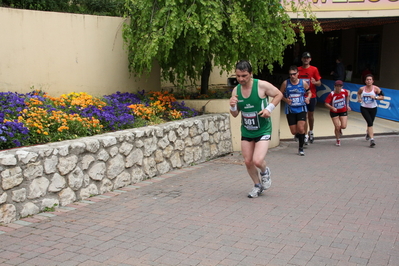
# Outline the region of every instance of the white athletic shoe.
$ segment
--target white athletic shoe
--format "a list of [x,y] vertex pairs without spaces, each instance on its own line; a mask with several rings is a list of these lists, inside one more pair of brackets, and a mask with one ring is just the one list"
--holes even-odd
[[262,192],[263,191],[262,188],[255,185],[252,190],[253,191],[249,192],[248,197],[251,198],[255,198],[259,196]]
[[370,147],[374,147],[376,145],[374,139],[371,139],[370,142]]
[[271,172],[269,168],[270,167],[266,167],[266,169],[265,173],[260,173],[261,177],[262,186],[263,190],[267,190],[271,185],[271,181],[272,183],[271,179],[270,174],[271,176]]
[[309,142],[312,143],[314,142],[314,137],[313,132],[309,132]]

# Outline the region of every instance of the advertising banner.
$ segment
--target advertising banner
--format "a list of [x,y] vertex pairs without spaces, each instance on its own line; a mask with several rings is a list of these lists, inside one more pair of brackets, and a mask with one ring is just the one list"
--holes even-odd
[[[399,90],[396,90],[385,88],[380,87],[384,94],[385,98],[384,100],[378,101],[377,117],[378,117],[394,121],[399,121]],[[360,104],[357,100],[357,93],[360,87],[364,86],[364,85],[345,82],[343,88],[350,91],[350,106],[353,111],[360,112]],[[318,102],[324,102],[328,94],[329,93],[334,90],[334,80],[326,80],[322,79],[322,85],[319,87],[317,87],[317,98]]]
[[[325,11],[360,11],[381,10],[388,10],[399,9],[399,0],[308,0],[311,6],[312,12]],[[294,0],[286,2],[289,3],[293,2],[299,4],[300,0]],[[286,10],[290,11],[291,9],[289,5],[285,5]]]

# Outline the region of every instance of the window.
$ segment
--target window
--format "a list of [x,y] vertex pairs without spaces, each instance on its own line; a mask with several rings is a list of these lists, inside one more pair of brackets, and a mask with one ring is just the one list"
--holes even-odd
[[374,28],[358,29],[357,38],[357,47],[356,62],[354,72],[358,77],[362,77],[362,72],[369,71],[378,79],[380,70],[381,45],[382,35],[382,27],[372,27]]
[[322,54],[322,58],[321,63],[319,66],[319,70],[322,75],[323,78],[331,78],[330,73],[335,69],[336,63],[336,59],[342,55],[341,52],[341,35],[342,31],[338,30],[340,31],[333,31],[325,33],[324,36],[323,43],[321,48],[323,52]]

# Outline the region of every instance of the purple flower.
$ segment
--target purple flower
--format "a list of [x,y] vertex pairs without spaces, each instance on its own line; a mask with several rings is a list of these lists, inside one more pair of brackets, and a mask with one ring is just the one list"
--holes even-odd
[[192,117],[200,115],[199,114],[195,109],[187,107],[183,101],[180,103],[176,101],[177,102],[172,102],[172,109],[175,109],[181,112],[182,114],[182,118],[187,118]]
[[82,117],[93,117],[99,120],[102,125],[104,131],[112,131],[130,128],[133,128],[134,120],[134,116],[130,114],[130,109],[126,105],[122,104],[118,104],[115,102],[114,106],[105,106],[100,110],[94,106],[90,106],[86,108],[82,109],[81,113],[80,113]]
[[0,149],[5,149],[23,146],[24,145],[26,145],[29,138],[29,130],[21,123],[16,120],[14,122],[10,122],[0,123],[0,141],[1,139],[0,145]]
[[0,92],[0,107],[1,105],[0,114],[0,122],[3,122],[5,118],[10,119],[12,119],[17,118],[18,114],[24,109],[26,108],[25,99],[26,98],[24,94],[20,94],[11,92]]

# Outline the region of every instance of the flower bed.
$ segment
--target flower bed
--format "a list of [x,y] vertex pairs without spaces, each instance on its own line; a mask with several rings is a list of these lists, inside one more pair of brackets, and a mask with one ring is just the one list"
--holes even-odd
[[143,91],[136,94],[119,92],[99,98],[94,97],[85,93],[72,93],[58,97],[52,97],[46,93],[39,90],[35,90],[26,94],[7,92],[0,93],[0,150],[24,146],[34,145],[95,135],[107,132],[140,127],[197,116],[198,112],[176,101],[174,96],[166,92],[150,92],[146,95]]

